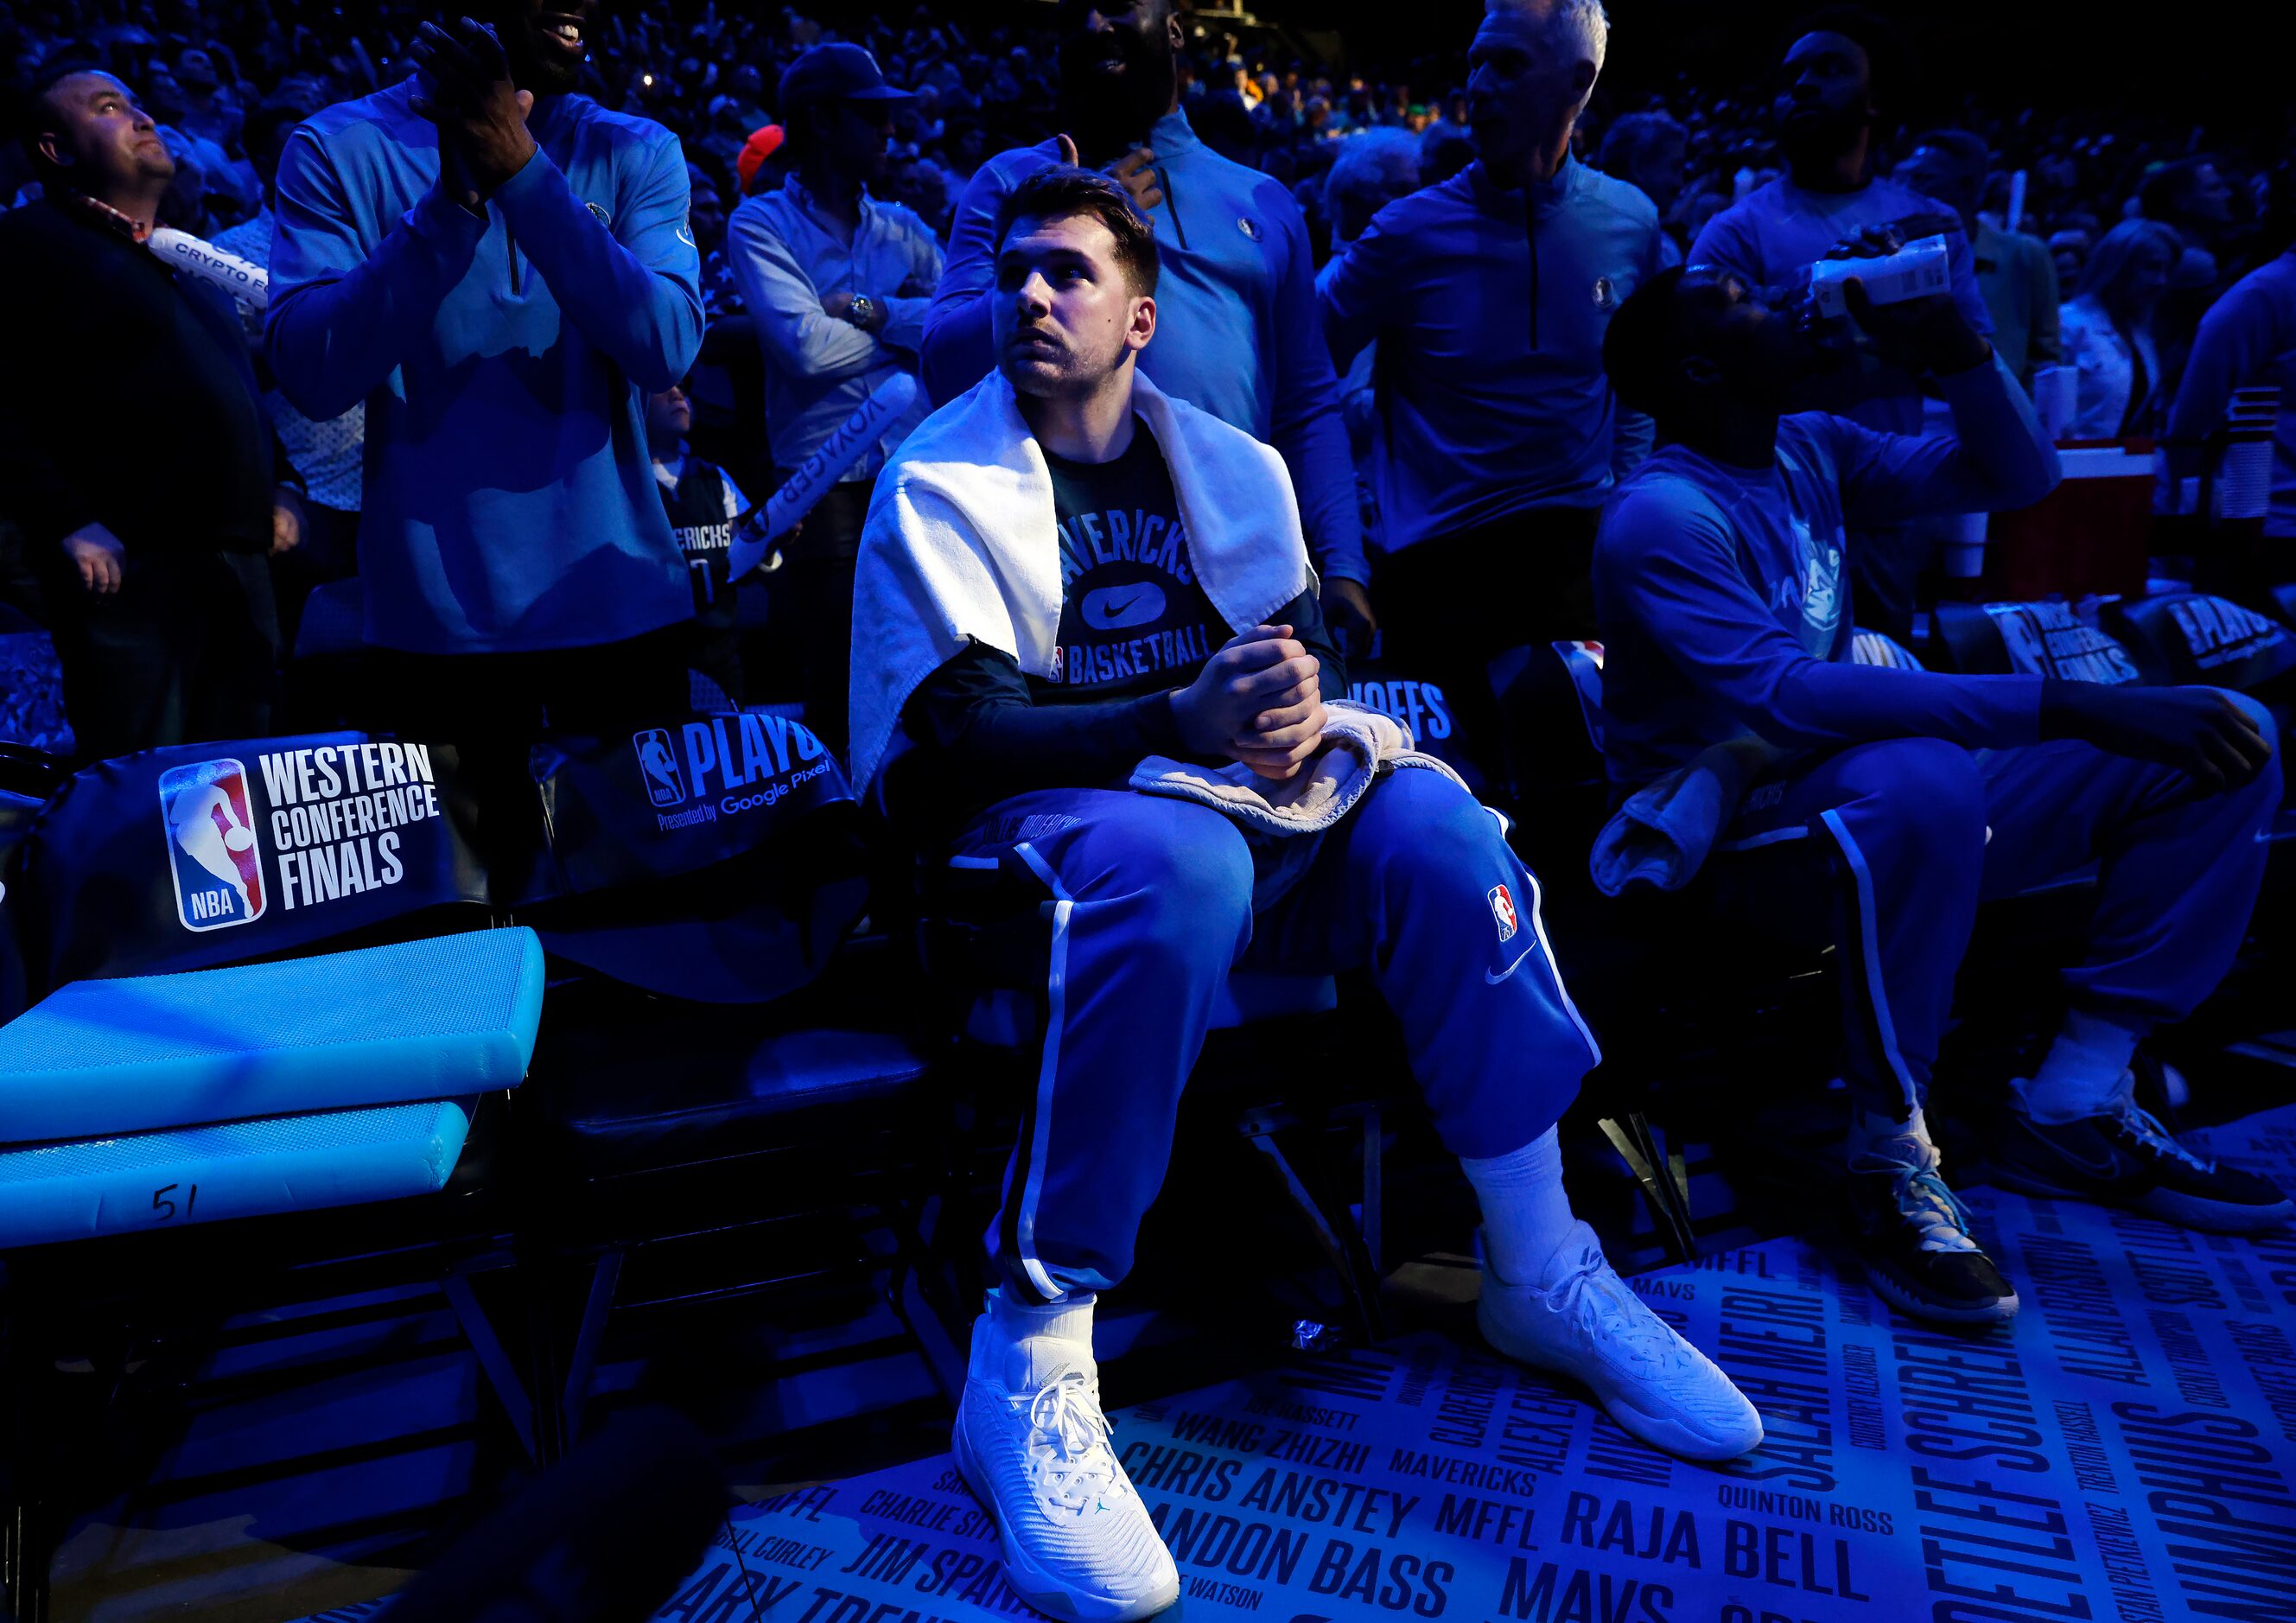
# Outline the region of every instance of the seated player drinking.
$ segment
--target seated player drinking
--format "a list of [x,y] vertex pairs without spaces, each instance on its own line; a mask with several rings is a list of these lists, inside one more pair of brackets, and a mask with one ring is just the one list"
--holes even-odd
[[2144,1034],[2192,1012],[2230,967],[2257,897],[2282,781],[2272,720],[2261,706],[2210,688],[2117,688],[2028,676],[1955,676],[1853,664],[1848,530],[1860,533],[1930,514],[2021,508],[2054,487],[2059,465],[2025,396],[1948,295],[1874,307],[1853,279],[1849,307],[1884,358],[1932,381],[1953,411],[1954,435],[1920,439],[1874,431],[1830,414],[1779,414],[1821,354],[1808,328],[1771,309],[1735,275],[1695,266],[1657,275],[1622,307],[1605,340],[1605,364],[1621,398],[1654,417],[1664,447],[1620,485],[1603,514],[1593,575],[1604,643],[1604,746],[1614,789],[1624,794],[1749,734],[1776,753],[1726,826],[1710,880],[1723,916],[1744,918],[1779,901],[1746,866],[1745,848],[1806,838],[1837,853],[1843,881],[1836,915],[1853,1120],[1849,1152],[1850,1204],[1872,1283],[1906,1313],[1946,1322],[1997,1322],[2016,1311],[2016,1293],[1971,1235],[1963,1209],[1943,1181],[1922,1109],[1980,902],[2099,862],[2099,896],[2083,959],[2064,976],[2071,1007],[2036,1075],[2017,1084],[1991,1157],[1994,1180],[2025,1192],[2102,1201],[2195,1227],[2240,1232],[2279,1224],[2292,1209],[2277,1188],[2187,1151],[2133,1101],[2130,1058]]
[[1090,1338],[1094,1299],[1130,1271],[1136,1231],[1165,1175],[1178,1102],[1223,981],[1237,965],[1315,973],[1363,967],[1395,1012],[1436,1125],[1479,1192],[1485,1225],[1481,1325],[1503,1353],[1584,1381],[1627,1430],[1686,1457],[1729,1459],[1760,1442],[1759,1417],[1726,1377],[1625,1289],[1563,1196],[1554,1125],[1597,1053],[1546,950],[1533,881],[1484,809],[1439,770],[1392,771],[1329,830],[1252,842],[1221,812],[1125,787],[1144,756],[1183,757],[1287,781],[1317,749],[1342,674],[1322,620],[1285,464],[1271,447],[1156,389],[1136,367],[1157,331],[1155,242],[1114,184],[1070,168],[1025,180],[1000,209],[993,320],[998,370],[924,422],[880,478],[860,547],[852,701],[855,780],[919,841],[964,856],[1018,855],[1054,898],[1046,1055],[989,1243],[1001,1281],[977,1324],[954,1446],[961,1468],[998,1521],[1010,1581],[1035,1605],[1073,1619],[1137,1619],[1177,1597],[1177,1569],[1107,1441]]

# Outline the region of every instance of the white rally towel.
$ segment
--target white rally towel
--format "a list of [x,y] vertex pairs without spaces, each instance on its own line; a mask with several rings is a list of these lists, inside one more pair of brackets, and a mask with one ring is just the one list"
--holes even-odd
[[[925,678],[973,640],[1011,655],[1029,676],[1053,677],[1062,590],[1052,478],[1043,453],[1020,414],[1013,386],[996,372],[925,419],[877,479],[857,558],[850,696],[851,782],[864,794],[897,743],[901,709]],[[1287,468],[1274,448],[1162,391],[1136,373],[1133,404],[1157,443],[1171,476],[1193,569],[1208,598],[1234,632],[1256,627],[1314,585]]]
[[1225,814],[1250,832],[1283,836],[1324,832],[1344,819],[1379,776],[1401,767],[1439,770],[1464,790],[1467,787],[1444,761],[1416,750],[1409,730],[1386,714],[1341,700],[1328,704],[1322,746],[1291,780],[1263,779],[1241,762],[1216,769],[1158,756],[1147,757],[1133,773],[1128,786],[1143,793],[1192,800]]

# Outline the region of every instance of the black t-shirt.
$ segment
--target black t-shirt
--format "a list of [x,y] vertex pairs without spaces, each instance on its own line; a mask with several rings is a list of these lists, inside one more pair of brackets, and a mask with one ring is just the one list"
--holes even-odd
[[[1234,635],[1196,581],[1168,471],[1151,433],[1137,418],[1127,453],[1107,464],[1081,464],[1046,455],[1054,482],[1064,583],[1055,680],[1025,675],[1012,656],[975,642],[929,676],[904,707],[904,728],[915,747],[889,770],[885,800],[897,818],[923,838],[953,832],[969,817],[999,800],[1038,788],[1119,786],[1144,756],[1185,754],[1166,694],[1192,682],[1206,660]],[[1312,593],[1304,593],[1268,618],[1285,625],[1322,666],[1321,688],[1327,700],[1348,693],[1345,673]]]
[[1030,681],[1031,693],[1039,704],[1119,700],[1185,684],[1232,634],[1195,579],[1171,479],[1160,449],[1144,423],[1136,417],[1131,444],[1121,455],[1103,464],[1079,463],[1046,453],[1054,488],[1063,594],[1054,681]]

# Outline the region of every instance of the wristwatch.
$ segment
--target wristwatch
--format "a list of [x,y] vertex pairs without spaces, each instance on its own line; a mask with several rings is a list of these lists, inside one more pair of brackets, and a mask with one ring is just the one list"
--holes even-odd
[[846,318],[852,324],[865,331],[873,321],[875,307],[873,302],[866,294],[856,294],[849,302],[845,312]]

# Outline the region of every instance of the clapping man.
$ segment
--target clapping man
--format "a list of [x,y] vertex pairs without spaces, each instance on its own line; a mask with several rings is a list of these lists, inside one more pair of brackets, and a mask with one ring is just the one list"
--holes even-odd
[[490,0],[486,20],[422,24],[409,52],[418,71],[402,84],[318,113],[292,132],[279,166],[267,352],[281,389],[312,418],[366,400],[366,458],[359,556],[368,641],[390,652],[373,720],[450,738],[529,736],[544,726],[599,732],[685,705],[693,598],[645,449],[644,395],[678,382],[698,350],[703,320],[684,161],[676,137],[654,122],[609,111],[578,93],[594,0]]

